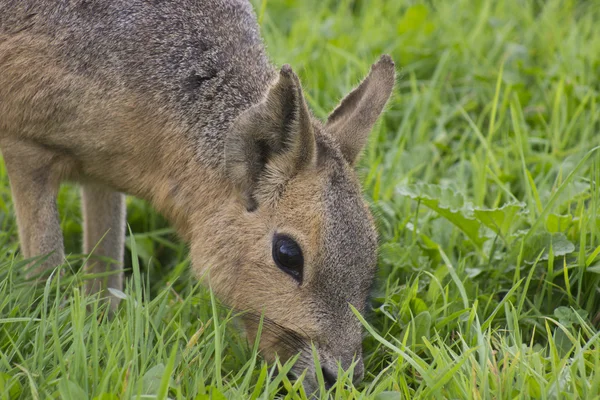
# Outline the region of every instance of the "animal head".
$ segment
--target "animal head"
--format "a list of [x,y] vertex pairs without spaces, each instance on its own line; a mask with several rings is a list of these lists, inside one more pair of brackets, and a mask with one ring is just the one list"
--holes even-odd
[[229,257],[228,264],[235,266],[226,273],[215,273],[210,284],[226,303],[238,309],[253,311],[244,321],[250,337],[254,338],[258,318],[265,317],[260,346],[267,359],[285,359],[301,353],[293,371],[297,375],[308,369],[304,382],[308,391],[317,388],[311,343],[317,348],[326,383],[333,384],[337,378],[338,362],[345,370],[354,364],[355,379],[359,380],[363,373],[361,353],[362,329],[349,304],[363,313],[375,273],[377,244],[376,232],[353,167],[367,141],[368,135],[390,96],[395,80],[394,64],[389,56],[382,56],[359,86],[346,96],[323,124],[312,117],[305,102],[299,79],[289,66],[283,66],[277,79],[262,101],[240,115],[226,140],[225,149],[226,170],[237,195],[225,223],[230,234],[218,248],[227,250],[220,257]]

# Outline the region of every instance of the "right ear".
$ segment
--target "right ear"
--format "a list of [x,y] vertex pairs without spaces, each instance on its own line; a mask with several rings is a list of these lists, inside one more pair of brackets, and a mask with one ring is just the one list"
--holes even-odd
[[367,143],[368,136],[372,128],[382,111],[392,92],[395,81],[395,68],[393,60],[387,55],[383,55],[372,67],[368,76],[350,93],[346,96],[328,118],[325,128],[339,144],[342,154],[348,163],[352,165],[356,163],[360,153]]
[[225,141],[225,165],[227,174],[237,187],[248,210],[252,212],[258,205],[254,195],[259,180],[267,165],[275,159],[281,160],[277,164],[278,171],[283,174],[283,178],[290,178],[303,167],[313,162],[315,155],[315,140],[310,115],[303,96],[299,79],[290,66],[286,64],[281,68],[278,80],[270,89],[262,102],[251,107],[240,115],[235,122]]

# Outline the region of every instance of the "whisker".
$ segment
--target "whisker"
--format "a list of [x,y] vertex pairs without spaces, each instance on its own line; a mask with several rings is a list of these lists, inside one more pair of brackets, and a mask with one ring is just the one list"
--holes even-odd
[[[310,344],[313,340],[304,329],[293,324],[291,328],[285,327],[264,315],[252,310],[242,310],[231,307],[217,301],[216,308],[220,311],[230,313],[233,318],[241,318],[247,323],[253,324],[256,329],[257,329],[262,319],[262,330],[276,338],[278,344],[285,350],[293,354],[301,353],[301,357],[297,360],[307,367],[312,364],[312,357],[308,357],[302,349],[310,348]],[[304,360],[306,357],[308,361]]]
[[[291,350],[293,352],[298,352],[299,350],[308,346],[310,340],[308,340],[297,333],[277,323],[266,317],[262,317],[263,324],[263,331],[273,334],[282,344],[286,345],[287,350]],[[260,323],[261,317],[254,313],[250,312],[243,315],[247,321],[257,326]]]

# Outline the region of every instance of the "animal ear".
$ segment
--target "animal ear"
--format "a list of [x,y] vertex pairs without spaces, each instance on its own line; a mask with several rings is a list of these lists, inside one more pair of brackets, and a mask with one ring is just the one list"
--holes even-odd
[[369,75],[351,92],[346,96],[329,116],[325,128],[337,141],[344,157],[351,165],[355,163],[366,142],[370,132],[391,94],[395,81],[395,72],[394,63],[390,56],[382,55],[378,61],[372,65]]
[[228,176],[239,189],[248,210],[254,210],[258,205],[254,195],[258,183],[262,175],[271,163],[276,169],[279,177],[290,178],[302,168],[313,162],[315,158],[315,139],[310,114],[304,99],[299,79],[290,66],[286,64],[281,69],[277,82],[271,87],[263,101],[249,108],[238,117],[225,141],[225,165]]

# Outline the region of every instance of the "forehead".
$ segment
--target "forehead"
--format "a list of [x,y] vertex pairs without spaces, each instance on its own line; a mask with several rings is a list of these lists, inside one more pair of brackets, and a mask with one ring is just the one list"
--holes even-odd
[[[322,229],[322,254],[316,280],[327,297],[327,301],[331,302],[333,297],[338,297],[341,303],[345,304],[349,301],[355,303],[365,297],[372,283],[376,261],[377,241],[376,233],[369,213],[363,199],[358,182],[353,171],[346,163],[337,149],[325,140],[319,142],[319,163],[324,172],[322,203],[324,218]],[[361,308],[360,304],[354,305]]]

